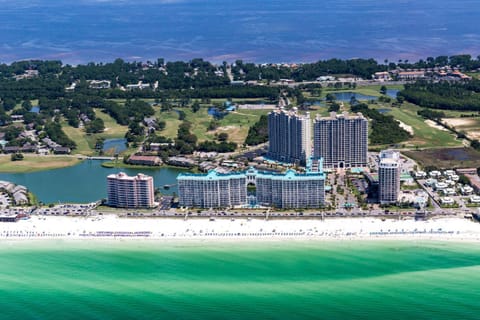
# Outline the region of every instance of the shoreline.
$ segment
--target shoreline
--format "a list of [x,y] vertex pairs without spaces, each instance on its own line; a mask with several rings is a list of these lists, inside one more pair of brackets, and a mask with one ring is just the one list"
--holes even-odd
[[34,216],[27,220],[20,220],[14,223],[4,222],[0,223],[0,241],[56,240],[130,241],[156,241],[165,242],[181,240],[196,243],[212,241],[302,241],[368,241],[386,240],[409,241],[433,241],[480,242],[480,224],[472,221],[460,218],[441,218],[423,221],[407,220],[382,220],[378,218],[349,218],[318,220],[290,220],[234,219],[194,219],[188,220],[167,218],[156,220],[136,218],[121,218],[114,215],[80,217]]
[[190,168],[166,164],[162,164],[157,166],[139,165],[126,164],[122,162],[116,163],[113,161],[106,161],[101,163],[102,167],[110,169],[115,168],[121,169],[125,168],[130,169],[137,169],[154,170],[158,170],[163,168],[170,169],[174,169],[187,171],[192,172],[197,172],[197,167]]

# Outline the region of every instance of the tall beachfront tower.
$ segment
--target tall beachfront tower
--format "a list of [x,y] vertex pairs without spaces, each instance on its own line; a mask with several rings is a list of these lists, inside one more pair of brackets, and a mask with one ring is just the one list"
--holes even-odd
[[179,195],[179,205],[183,207],[215,208],[236,207],[245,207],[252,205],[247,194],[247,187],[251,185],[256,187],[254,204],[265,207],[271,206],[284,209],[299,208],[321,208],[325,202],[325,174],[322,168],[322,159],[310,159],[308,159],[305,172],[300,173],[290,169],[284,173],[262,172],[252,168],[246,171],[223,174],[213,170],[206,174],[196,174],[182,173],[178,175],[177,179]]
[[329,117],[323,117],[317,116],[314,122],[314,158],[323,158],[325,168],[342,168],[363,167],[367,167],[368,135],[368,120],[360,113],[354,115],[350,115],[346,112],[339,114],[332,112]]
[[287,111],[282,108],[279,108],[269,113],[268,118],[269,144],[268,153],[268,157],[273,160],[288,163],[295,163],[305,165],[307,160],[311,155],[311,121],[309,112],[303,116],[298,114],[297,108],[293,108],[291,111]]
[[393,150],[385,150],[380,153],[379,172],[379,200],[381,204],[397,203],[400,190],[400,174],[401,170],[400,163],[400,154]]
[[179,202],[180,206],[187,207],[214,208],[220,208],[233,207],[243,205],[247,202],[246,178],[244,174],[238,173],[222,174],[213,170],[206,174],[196,174],[182,173],[177,176],[177,180],[179,196]]
[[135,176],[129,176],[122,172],[115,174],[107,175],[108,197],[108,205],[110,206],[124,208],[150,208],[155,206],[154,197],[154,191],[153,178],[150,176],[139,174]]

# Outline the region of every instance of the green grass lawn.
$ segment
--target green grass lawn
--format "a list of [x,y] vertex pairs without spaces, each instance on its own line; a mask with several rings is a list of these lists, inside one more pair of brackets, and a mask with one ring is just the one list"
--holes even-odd
[[129,127],[120,125],[110,116],[104,113],[99,110],[95,109],[95,113],[97,117],[103,119],[105,126],[105,131],[101,133],[95,134],[87,134],[83,128],[75,128],[71,126],[64,120],[62,120],[62,128],[69,138],[73,140],[77,144],[77,148],[73,153],[78,153],[86,155],[91,155],[94,153],[94,149],[96,142],[99,138],[108,139],[123,138]]
[[65,133],[69,138],[75,142],[77,147],[73,152],[77,154],[92,155],[93,153],[93,148],[89,144],[86,138],[86,134],[83,128],[75,128],[71,126],[64,120],[61,121],[62,128]]
[[97,135],[106,139],[120,138],[125,136],[126,131],[127,133],[128,127],[126,126],[120,125],[109,115],[99,110],[95,109],[95,111],[96,117],[101,118],[104,122],[105,128],[105,132],[101,133]]
[[238,110],[238,111],[230,113],[220,121],[220,126],[215,132],[226,132],[229,136],[229,140],[235,142],[240,145],[243,144],[248,134],[249,128],[255,124],[260,118],[264,114],[268,114],[271,110]]
[[71,166],[78,164],[81,161],[74,157],[64,156],[40,156],[36,155],[24,154],[24,159],[21,161],[11,161],[10,155],[4,155],[0,156],[0,172],[9,173],[24,173],[59,168]]
[[369,106],[373,108],[387,108],[392,110],[386,114],[393,116],[396,119],[412,127],[414,131],[414,135],[413,138],[405,142],[406,147],[415,147],[417,146],[422,148],[437,147],[445,147],[462,146],[462,142],[456,139],[454,135],[446,131],[434,128],[428,125],[423,118],[417,115],[417,111],[421,109],[420,107],[409,103],[404,103],[400,108],[392,107],[388,104],[380,104]]
[[[226,132],[229,136],[229,140],[242,145],[248,133],[250,126],[257,122],[262,114],[266,114],[271,110],[241,110],[230,113],[223,118],[219,120],[219,126],[216,130],[210,131],[207,130],[211,121],[213,120],[213,116],[208,115],[208,107],[203,104],[201,109],[195,113],[189,108],[176,108],[186,113],[186,120],[192,123],[191,132],[197,136],[199,141],[211,140],[215,138],[215,133]],[[181,122],[178,118],[178,114],[174,111],[164,112],[160,112],[160,108],[156,108],[156,115],[158,118],[166,121],[166,128],[158,134],[174,139],[177,135],[178,128]]]

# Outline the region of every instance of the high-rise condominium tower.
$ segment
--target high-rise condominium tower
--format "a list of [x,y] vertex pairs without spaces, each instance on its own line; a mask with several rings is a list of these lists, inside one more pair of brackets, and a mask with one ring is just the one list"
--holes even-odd
[[139,174],[135,176],[129,176],[122,172],[115,174],[111,174],[107,176],[108,190],[107,189],[108,196],[108,205],[116,207],[127,208],[150,208],[155,205],[154,198],[154,193],[153,178],[150,176]]
[[317,116],[314,122],[314,158],[323,158],[325,168],[340,168],[363,167],[367,166],[368,134],[368,120],[360,113],[351,116],[346,112],[342,114],[337,114],[333,111],[329,117],[323,117]]
[[380,153],[379,172],[379,200],[381,204],[397,203],[400,190],[400,174],[401,170],[400,163],[400,155],[398,152],[391,150],[385,150]]
[[268,153],[268,157],[273,160],[289,163],[296,163],[304,165],[311,155],[311,121],[309,112],[303,116],[298,114],[297,108],[294,108],[290,111],[286,111],[282,107],[269,113],[268,118],[269,144]]

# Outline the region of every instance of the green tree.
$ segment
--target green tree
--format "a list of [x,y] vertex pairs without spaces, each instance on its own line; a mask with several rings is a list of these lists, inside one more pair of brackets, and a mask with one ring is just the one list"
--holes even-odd
[[338,112],[340,109],[340,104],[339,104],[335,102],[334,102],[332,103],[331,103],[328,109],[329,112]]
[[11,155],[11,161],[20,161],[24,159],[24,158],[23,154],[19,153],[15,153]]
[[336,98],[334,94],[328,93],[326,96],[326,101],[328,102],[332,102],[336,100]]
[[104,122],[101,118],[97,118],[92,121],[88,123],[85,127],[86,127],[86,132],[89,133],[100,133],[104,131],[105,129]]
[[471,143],[471,147],[477,150],[479,150],[480,148],[480,144],[479,140],[472,140]]
[[192,111],[195,113],[199,111],[200,109],[200,105],[198,101],[195,101],[192,106]]
[[383,95],[385,95],[387,92],[387,87],[384,85],[382,85],[380,89],[380,93]]
[[217,137],[218,141],[227,141],[229,136],[228,135],[227,133],[223,132],[217,135],[219,136]]
[[32,105],[30,101],[31,100],[24,100],[22,103],[22,108],[26,111],[30,111],[32,107]]

